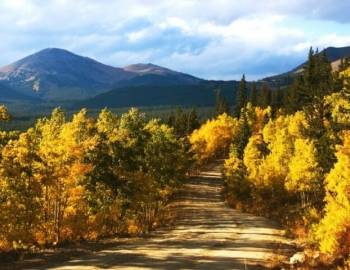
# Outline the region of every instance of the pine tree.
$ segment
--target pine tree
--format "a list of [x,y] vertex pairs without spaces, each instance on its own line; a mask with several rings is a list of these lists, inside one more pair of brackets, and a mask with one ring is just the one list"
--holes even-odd
[[304,88],[305,88],[304,77],[301,75],[297,75],[294,79],[292,85],[288,87],[287,91],[285,95],[284,104],[284,106],[289,113],[294,113],[297,111],[302,109],[305,105],[304,98],[303,99],[304,95],[303,93],[305,93]]
[[331,66],[324,51],[321,53],[316,52],[315,54],[312,49],[310,49],[309,60],[305,68],[304,76],[305,80],[305,104],[304,108],[309,119],[310,129],[310,136],[316,140],[316,145],[318,152],[318,162],[325,172],[328,172],[331,168],[335,159],[335,157],[333,153],[331,139],[327,133],[327,128],[324,123],[326,110],[325,106],[324,97],[332,92],[333,88],[333,79]]
[[333,79],[331,66],[327,58],[325,51],[321,53],[315,52],[310,48],[309,54],[308,61],[304,69],[303,75],[304,79],[305,86],[302,93],[302,101],[304,106],[308,111],[309,115],[319,124],[323,121],[324,113],[324,104],[323,99],[326,95],[331,93],[333,88]]
[[241,114],[241,115],[239,119],[240,133],[235,137],[236,141],[233,142],[233,145],[231,145],[231,152],[233,151],[232,147],[234,147],[236,148],[237,156],[238,158],[243,159],[243,156],[244,150],[249,140],[250,134],[251,134],[249,125],[248,123],[246,114]]
[[272,90],[271,101],[271,106],[273,110],[274,111],[275,111],[282,107],[283,103],[283,100],[284,90],[282,90],[279,86],[278,88],[273,91]]
[[266,108],[271,105],[272,96],[271,91],[268,84],[266,83],[264,83],[261,88],[260,93],[260,98],[259,96],[260,102],[260,106],[264,108]]
[[228,103],[225,97],[222,96],[221,91],[222,90],[218,89],[216,91],[216,114],[219,115],[223,114],[224,113],[229,114],[230,112]]
[[234,115],[237,117],[239,117],[241,113],[242,108],[244,108],[247,102],[247,92],[248,92],[246,79],[244,73],[240,82],[238,90],[236,93],[236,97]]
[[258,93],[257,86],[256,82],[254,81],[252,84],[251,90],[250,91],[249,102],[254,106],[258,105],[257,104]]
[[196,109],[195,108],[191,108],[193,109],[188,113],[187,118],[187,128],[186,133],[187,135],[191,134],[194,130],[199,128],[200,126],[200,125]]
[[174,127],[175,123],[175,115],[173,111],[171,111],[166,120],[167,125],[172,126],[170,127]]

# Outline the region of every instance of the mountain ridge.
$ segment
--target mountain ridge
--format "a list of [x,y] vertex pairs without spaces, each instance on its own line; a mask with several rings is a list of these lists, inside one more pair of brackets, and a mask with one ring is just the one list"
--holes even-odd
[[[206,105],[215,103],[214,89],[223,88],[226,96],[233,102],[234,92],[237,88],[237,81],[213,81],[201,79],[194,76],[176,71],[150,63],[140,63],[119,67],[106,65],[88,57],[78,55],[64,49],[48,48],[23,58],[9,65],[0,68],[0,101],[4,102],[13,101],[35,101],[48,102],[59,105],[64,102],[102,108],[104,104],[113,106],[176,105],[190,105],[191,101],[195,105]],[[259,80],[258,83],[268,82],[271,86],[285,86],[291,83],[294,76],[306,63],[302,64],[287,72]],[[350,46],[341,48],[329,47],[324,50],[335,69],[339,63],[339,58],[350,56]],[[228,93],[229,86],[233,93]],[[209,102],[209,97],[213,100]]]
[[[265,82],[271,83],[273,85],[278,86],[282,86],[290,84],[297,73],[302,70],[302,69],[306,64],[306,60],[305,62],[286,72],[261,79],[260,81]],[[332,47],[332,46],[326,48],[319,52],[321,55],[321,53],[325,53],[327,57],[327,59],[331,62],[332,68],[333,70],[337,70],[338,67],[340,63],[340,58],[350,57],[350,46],[340,47]]]
[[120,83],[121,87],[137,84],[149,84],[149,75],[155,75],[160,76],[163,81],[162,84],[179,84],[190,85],[199,83],[202,79],[152,64],[140,64],[130,65],[123,68],[115,67],[103,64],[91,58],[78,55],[64,49],[52,48],[47,48],[23,58],[11,64],[0,68],[0,80],[11,88],[25,95],[51,101],[70,100],[80,100],[92,97],[118,87]]

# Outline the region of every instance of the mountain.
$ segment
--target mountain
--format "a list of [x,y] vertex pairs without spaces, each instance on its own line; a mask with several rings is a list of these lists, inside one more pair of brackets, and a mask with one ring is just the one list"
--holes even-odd
[[342,58],[346,57],[350,57],[350,46],[346,47],[341,47],[337,48],[333,47],[327,47],[329,48],[325,49],[325,52],[329,61],[332,62],[333,62]]
[[138,74],[138,76],[134,77],[119,84],[118,87],[132,86],[151,85],[161,86],[170,85],[195,85],[199,84],[202,80],[190,75],[175,71],[162,67],[150,63],[148,64],[136,64],[127,66],[123,68],[126,71],[132,72]]
[[79,100],[90,98],[114,88],[154,84],[159,85],[191,85],[198,84],[201,80],[189,75],[177,72],[158,66],[150,64],[141,64],[131,65],[124,68],[119,68],[106,65],[87,57],[83,57],[62,49],[53,48],[49,48],[28,56],[10,65],[0,68],[0,82],[4,82],[15,91],[24,95],[37,98],[48,101]]
[[34,102],[39,101],[34,97],[28,96],[16,91],[8,86],[6,83],[2,82],[0,82],[0,100],[4,102],[24,102],[22,101],[30,102]]
[[[302,71],[303,68],[306,64],[306,62],[289,71],[281,74],[265,78],[261,81],[267,82],[273,85],[276,85],[283,86],[291,84],[295,75]],[[337,70],[339,66],[340,62],[340,59],[343,58],[350,57],[350,46],[346,47],[341,47],[337,48],[333,47],[329,47],[320,52],[321,53],[325,53],[328,59],[331,63],[332,67],[333,70]]]

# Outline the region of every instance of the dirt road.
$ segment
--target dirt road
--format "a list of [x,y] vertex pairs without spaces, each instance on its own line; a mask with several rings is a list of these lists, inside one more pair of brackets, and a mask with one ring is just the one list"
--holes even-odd
[[183,188],[172,207],[177,216],[173,228],[158,230],[149,237],[144,239],[129,239],[121,242],[107,244],[97,251],[70,259],[44,265],[38,268],[34,266],[26,269],[77,270],[100,269],[223,269],[266,269],[272,258],[276,258],[277,254],[283,252],[289,248],[287,241],[283,236],[283,231],[266,219],[234,210],[227,207],[222,198],[223,181],[220,172],[220,164],[216,164],[188,182]]

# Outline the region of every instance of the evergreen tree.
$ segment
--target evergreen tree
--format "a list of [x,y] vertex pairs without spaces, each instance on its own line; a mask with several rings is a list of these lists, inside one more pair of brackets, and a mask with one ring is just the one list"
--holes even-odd
[[188,113],[187,120],[187,128],[186,132],[187,134],[191,134],[194,130],[199,128],[200,126],[200,125],[197,113],[195,108],[191,108],[193,109]]
[[271,95],[271,91],[268,84],[266,83],[264,83],[260,91],[260,106],[264,108],[265,108],[271,105],[272,96]]
[[180,107],[178,107],[176,111],[175,116],[174,129],[177,136],[182,137],[186,135],[187,125],[187,119],[186,115]]
[[305,105],[303,96],[305,83],[304,82],[304,77],[301,75],[299,75],[295,77],[291,86],[289,86],[285,95],[284,104],[284,106],[289,113],[294,113],[299,110]]
[[282,107],[283,106],[284,90],[282,90],[279,86],[278,88],[273,91],[272,90],[271,97],[271,106],[274,111],[275,111]]
[[241,131],[238,137],[238,141],[236,142],[237,148],[237,153],[239,158],[243,160],[243,156],[244,150],[249,140],[249,138],[251,134],[249,126],[247,119],[246,114],[242,114],[239,119],[240,127]]
[[331,148],[332,146],[331,139],[328,134],[324,123],[326,110],[325,106],[324,97],[332,92],[333,88],[333,78],[331,66],[325,53],[326,52],[318,53],[318,51],[314,52],[312,48],[310,48],[308,61],[304,69],[303,75],[304,79],[304,85],[301,97],[301,102],[308,118],[310,129],[310,136],[316,140],[316,145],[318,152],[318,161],[320,165],[324,170],[324,172],[328,172],[331,168],[335,159],[335,157]]
[[170,127],[174,127],[175,123],[175,115],[173,111],[168,115],[166,122],[168,126],[169,125]]
[[241,112],[241,109],[244,108],[247,102],[247,92],[248,92],[246,79],[244,73],[243,75],[239,85],[238,91],[236,92],[236,96],[235,109],[234,113],[236,117],[239,117]]
[[323,98],[332,92],[334,87],[333,80],[332,69],[325,52],[319,53],[318,50],[314,51],[312,46],[309,51],[308,60],[302,72],[299,76],[296,76],[291,87],[289,88],[286,100],[286,108],[291,113],[301,109],[306,109],[310,117],[316,126],[320,126],[323,121],[325,111]]
[[304,69],[303,75],[304,79],[304,86],[302,98],[302,102],[304,103],[304,107],[308,110],[312,117],[319,120],[323,119],[324,115],[323,99],[326,95],[331,93],[333,86],[333,80],[331,66],[324,51],[323,53],[314,52],[311,47],[309,53],[308,61]]
[[226,98],[221,95],[221,91],[222,90],[218,89],[216,91],[216,111],[217,115],[220,115],[224,113],[229,114],[230,112],[228,103],[226,99]]
[[249,102],[254,106],[258,105],[257,104],[257,100],[258,94],[257,85],[255,81],[252,84],[251,90],[250,91]]

